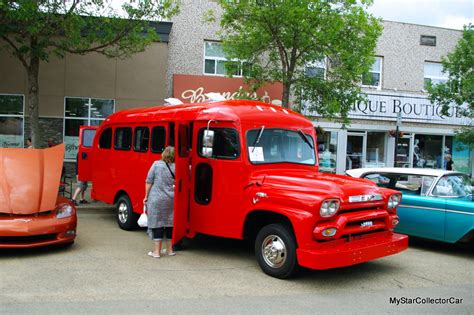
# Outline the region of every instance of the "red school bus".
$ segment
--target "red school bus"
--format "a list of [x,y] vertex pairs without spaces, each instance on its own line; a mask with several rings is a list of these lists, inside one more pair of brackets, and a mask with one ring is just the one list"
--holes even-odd
[[185,237],[192,238],[198,233],[229,238],[254,240],[257,261],[264,272],[274,277],[283,278],[291,276],[299,266],[315,269],[324,269],[347,266],[398,253],[408,247],[408,236],[393,233],[393,228],[399,222],[396,212],[401,196],[398,192],[378,187],[370,181],[318,172],[315,130],[311,122],[303,116],[281,107],[253,101],[228,101],[124,110],[111,115],[98,127],[83,127],[80,132],[79,161],[79,179],[92,182],[92,198],[116,205],[117,222],[121,229],[133,229],[143,208],[144,184],[147,173],[154,160],[160,159],[164,148],[169,145],[175,146],[176,173],[173,244]]

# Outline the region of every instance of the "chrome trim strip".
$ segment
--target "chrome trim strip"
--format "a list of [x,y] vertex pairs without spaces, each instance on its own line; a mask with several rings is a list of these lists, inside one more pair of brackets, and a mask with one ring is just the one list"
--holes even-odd
[[399,207],[408,208],[413,208],[427,210],[439,211],[443,211],[443,212],[447,210],[445,209],[437,208],[425,207],[419,206],[407,205],[403,205],[403,204],[398,207],[401,208]]
[[446,212],[457,213],[470,215],[474,215],[474,213],[466,212],[462,211],[450,210],[446,210]]
[[467,212],[461,211],[451,210],[447,210],[439,208],[424,207],[420,206],[405,205],[401,205],[397,207],[400,208],[413,208],[427,210],[440,211],[444,212],[457,213],[470,215],[474,215],[474,213]]

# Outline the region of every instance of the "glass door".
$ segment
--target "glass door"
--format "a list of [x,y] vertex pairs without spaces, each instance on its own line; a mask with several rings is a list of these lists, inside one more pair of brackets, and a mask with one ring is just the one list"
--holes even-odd
[[365,167],[366,155],[366,141],[367,141],[365,132],[348,132],[347,140],[346,155],[346,170],[352,169],[361,168]]
[[404,136],[398,139],[396,159],[395,167],[403,167],[408,168],[413,167],[413,135],[404,135]]

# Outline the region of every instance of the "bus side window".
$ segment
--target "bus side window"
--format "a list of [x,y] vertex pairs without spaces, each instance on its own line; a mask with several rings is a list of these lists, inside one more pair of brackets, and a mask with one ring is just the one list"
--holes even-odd
[[161,154],[164,150],[165,149],[166,135],[166,130],[163,126],[152,127],[151,151],[154,153],[158,153]]
[[137,127],[135,128],[134,137],[134,151],[139,152],[146,152],[148,151],[149,141],[150,132],[148,127]]
[[101,134],[99,141],[99,147],[102,149],[109,149],[111,148],[112,140],[112,128],[106,128]]
[[178,153],[180,157],[185,157],[189,156],[189,144],[188,146],[189,140],[189,127],[186,125],[179,125],[178,135],[179,139],[178,140],[178,144],[179,148],[178,149]]
[[172,122],[170,122],[169,125],[169,133],[168,146],[175,146],[174,140],[175,138],[175,124]]
[[114,149],[119,150],[130,150],[132,141],[132,129],[129,127],[123,127],[119,128],[115,128],[114,144]]

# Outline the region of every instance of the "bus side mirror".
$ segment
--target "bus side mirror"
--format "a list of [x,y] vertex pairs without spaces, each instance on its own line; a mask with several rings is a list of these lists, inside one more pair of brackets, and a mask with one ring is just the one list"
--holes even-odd
[[213,156],[214,133],[214,131],[212,130],[206,129],[208,130],[204,130],[204,132],[202,144],[202,155],[205,157],[209,158]]

